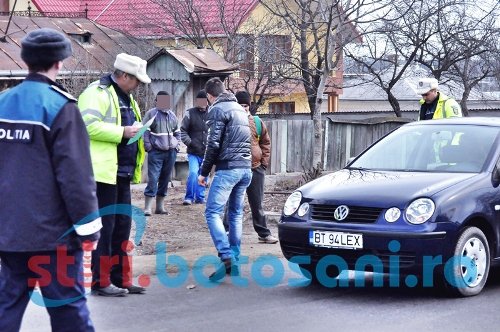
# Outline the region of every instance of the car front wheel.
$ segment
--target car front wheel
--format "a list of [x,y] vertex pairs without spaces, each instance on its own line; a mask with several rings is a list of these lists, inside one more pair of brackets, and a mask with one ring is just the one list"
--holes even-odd
[[444,275],[446,287],[452,294],[464,297],[476,295],[480,293],[486,283],[490,267],[490,252],[487,239],[483,232],[478,227],[468,227],[463,232],[458,239],[454,251],[454,255],[450,261],[445,265],[445,271]]

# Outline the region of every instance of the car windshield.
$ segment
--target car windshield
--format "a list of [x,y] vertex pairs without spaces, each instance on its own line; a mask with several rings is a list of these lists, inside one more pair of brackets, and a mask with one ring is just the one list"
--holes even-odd
[[379,170],[406,171],[439,172],[480,172],[493,145],[499,133],[499,128],[475,125],[453,125],[435,125],[405,126],[398,129],[382,139],[365,152],[349,166],[349,168]]

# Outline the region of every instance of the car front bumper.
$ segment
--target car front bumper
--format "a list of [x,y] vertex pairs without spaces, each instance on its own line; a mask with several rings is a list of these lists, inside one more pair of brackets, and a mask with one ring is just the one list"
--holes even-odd
[[[369,230],[356,230],[339,227],[319,227],[306,222],[285,222],[278,225],[280,245],[284,256],[289,260],[296,256],[309,256],[312,263],[316,263],[326,255],[336,255],[346,262],[349,269],[355,269],[357,263],[366,257],[379,259],[385,269],[384,273],[397,269],[402,272],[419,271],[430,262],[445,262],[451,251],[453,241],[449,239],[453,237],[453,232],[447,232],[445,226],[439,230],[427,232],[417,232]],[[312,230],[334,232],[341,232],[363,234],[363,249],[352,249],[334,248],[313,246],[309,242],[309,233]],[[394,240],[399,242],[399,248],[389,245]],[[371,269],[368,265],[367,270]]]

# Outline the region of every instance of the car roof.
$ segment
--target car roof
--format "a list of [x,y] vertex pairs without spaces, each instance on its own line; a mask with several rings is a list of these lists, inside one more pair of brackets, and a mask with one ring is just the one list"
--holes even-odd
[[476,125],[496,127],[500,127],[500,117],[464,117],[456,118],[451,118],[431,120],[417,121],[406,124],[405,126],[438,125],[444,125],[442,124],[453,125]]

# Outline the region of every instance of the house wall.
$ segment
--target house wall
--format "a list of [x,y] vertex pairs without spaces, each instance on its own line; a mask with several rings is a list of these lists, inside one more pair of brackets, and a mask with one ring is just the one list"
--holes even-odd
[[[280,96],[271,96],[267,98],[264,104],[259,108],[258,113],[261,114],[269,114],[269,103],[280,102],[295,102],[295,114],[306,114],[308,119],[310,116],[310,109],[305,94],[299,93],[295,94],[286,95]],[[324,113],[328,112],[328,100],[323,100],[321,112]]]
[[0,0],[0,12],[5,12],[9,11],[9,0]]
[[[15,11],[27,11],[28,9],[28,2],[30,2],[31,10],[36,11],[37,11],[37,9],[33,4],[33,3],[28,0],[17,0]],[[15,1],[13,0],[6,0],[5,2],[9,3],[9,11],[12,11]]]

